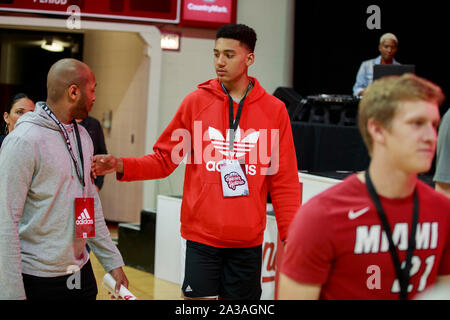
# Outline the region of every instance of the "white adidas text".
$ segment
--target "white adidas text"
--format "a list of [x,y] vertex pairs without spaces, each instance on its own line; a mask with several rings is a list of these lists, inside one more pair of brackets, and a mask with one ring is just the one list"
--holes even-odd
[[[186,164],[207,164],[206,170],[211,171],[217,171],[216,163],[224,159],[245,159],[247,166],[248,174],[273,175],[277,173],[279,168],[279,129],[248,129],[244,131],[238,127],[236,131],[233,146],[233,150],[229,150],[230,134],[228,130],[225,137],[219,130],[209,126],[204,130],[202,125],[202,121],[194,121],[192,132],[186,129],[177,129],[172,132],[171,141],[180,141],[172,148],[171,155],[172,162],[178,165],[182,162]],[[210,143],[204,146],[204,142]],[[260,167],[258,171],[256,167]]]
[[88,209],[84,209],[82,213],[80,214],[75,223],[78,225],[90,225],[94,223],[93,219],[91,219],[91,218],[87,210]]

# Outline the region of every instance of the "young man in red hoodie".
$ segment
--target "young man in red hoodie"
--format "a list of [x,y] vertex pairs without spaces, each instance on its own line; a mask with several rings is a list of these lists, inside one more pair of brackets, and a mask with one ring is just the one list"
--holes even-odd
[[127,181],[164,178],[176,168],[183,158],[187,159],[181,213],[181,236],[187,240],[185,275],[182,291],[186,298],[260,299],[261,285],[262,242],[266,223],[266,201],[269,190],[276,216],[280,239],[286,239],[287,230],[300,203],[300,197],[296,157],[289,118],[284,104],[264,90],[256,79],[248,76],[248,67],[254,63],[254,51],[256,36],[254,30],[244,25],[224,25],[217,32],[214,50],[214,66],[218,77],[203,83],[185,98],[173,119],[154,145],[154,153],[137,158],[116,158],[112,156],[96,156],[93,171],[97,174],[116,172],[119,181]]

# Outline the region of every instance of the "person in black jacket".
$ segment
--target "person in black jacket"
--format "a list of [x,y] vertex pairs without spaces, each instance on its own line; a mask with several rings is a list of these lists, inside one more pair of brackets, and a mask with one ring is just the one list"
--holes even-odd
[[[94,147],[94,155],[99,154],[107,154],[107,150],[103,130],[101,125],[98,120],[90,116],[82,120],[78,120],[76,121],[86,128],[92,140]],[[94,182],[98,192],[100,191],[103,185],[104,181],[104,176],[97,176],[94,180]]]

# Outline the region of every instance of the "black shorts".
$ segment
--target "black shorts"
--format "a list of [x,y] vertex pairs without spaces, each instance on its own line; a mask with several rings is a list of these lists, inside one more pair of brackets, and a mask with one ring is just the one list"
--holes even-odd
[[218,248],[187,240],[186,243],[185,275],[182,287],[183,294],[187,298],[213,298],[217,297],[236,300],[259,300],[262,292],[261,283],[262,246],[246,248]]
[[89,259],[88,262],[83,266],[79,272],[79,285],[73,273],[66,276],[53,277],[49,278],[32,276],[33,275],[22,274],[27,300],[96,300],[98,290],[95,276]]

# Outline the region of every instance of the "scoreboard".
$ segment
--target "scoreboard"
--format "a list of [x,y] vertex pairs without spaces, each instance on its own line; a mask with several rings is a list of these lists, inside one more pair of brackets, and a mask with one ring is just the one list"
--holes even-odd
[[80,13],[81,18],[117,20],[140,22],[150,22],[179,24],[184,26],[188,26],[210,28],[216,28],[221,25],[236,22],[237,0],[0,0],[0,12],[32,13],[39,14],[53,15],[61,17],[66,17],[75,11]]
[[147,22],[170,23],[196,27],[215,28],[221,25],[236,22],[237,0],[0,0],[0,11],[9,12],[47,14],[66,17],[72,13],[75,7],[82,18],[118,20],[141,22]]
[[72,8],[77,8],[83,18],[97,18],[127,20],[135,21],[148,22],[179,23],[180,17],[181,0],[0,0],[0,11],[45,14],[68,16]]

